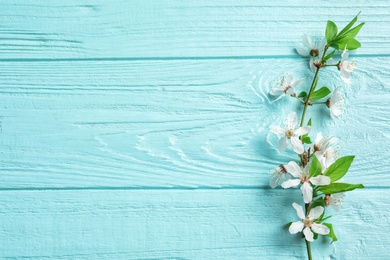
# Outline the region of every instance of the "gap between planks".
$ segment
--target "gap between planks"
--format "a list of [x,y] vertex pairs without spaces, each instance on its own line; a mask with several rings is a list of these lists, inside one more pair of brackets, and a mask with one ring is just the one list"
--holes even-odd
[[[114,62],[119,61],[169,61],[192,60],[233,60],[237,59],[244,60],[269,59],[288,59],[301,58],[298,54],[296,55],[264,55],[242,56],[203,56],[165,57],[106,57],[98,58],[100,57],[80,58],[8,58],[0,59],[0,62],[75,62],[98,61],[110,61]],[[352,52],[354,58],[375,57],[390,57],[390,54],[360,54]]]
[[[104,187],[105,186],[99,187],[35,187],[27,188],[29,187],[17,188],[0,188],[0,192],[5,191],[94,191],[105,190],[109,191],[114,190],[121,191],[138,191],[136,190],[145,191],[151,190],[160,191],[164,191],[169,190],[176,191],[211,190],[221,190],[219,191],[226,190],[267,190],[272,189],[267,185],[260,185],[258,186],[235,186],[215,187],[211,186],[191,187],[160,187],[156,186],[146,187],[125,187],[127,186],[119,187],[108,187],[110,186]],[[364,190],[386,190],[390,188],[389,186],[365,186]]]

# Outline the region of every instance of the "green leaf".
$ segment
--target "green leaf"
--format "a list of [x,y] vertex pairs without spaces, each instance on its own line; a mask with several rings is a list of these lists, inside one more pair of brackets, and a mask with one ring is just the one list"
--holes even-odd
[[299,93],[298,97],[301,98],[306,98],[307,96],[307,92],[303,91],[300,93]]
[[326,38],[328,43],[332,42],[332,40],[336,37],[338,29],[337,28],[336,24],[332,21],[328,20],[325,33]]
[[324,57],[323,61],[325,62],[326,61],[333,57],[334,53],[335,55],[335,50],[333,51]]
[[341,36],[346,32],[354,25],[357,20],[360,13],[360,11],[351,21],[351,22],[346,25],[348,26],[346,26],[339,32],[338,36]]
[[322,192],[324,194],[332,194],[336,193],[343,192],[351,191],[357,188],[364,188],[364,185],[360,184],[356,184],[340,183],[332,183],[326,186],[321,186],[318,190]]
[[331,91],[325,86],[316,91],[312,93],[311,97],[309,98],[312,100],[318,100],[325,97],[331,93]]
[[330,230],[329,234],[325,235],[331,238],[332,239],[332,243],[338,240],[338,239],[335,234],[333,229],[332,224],[328,223],[323,223],[323,225],[327,226]]
[[347,49],[350,50],[355,50],[361,47],[361,46],[360,42],[355,39],[350,40],[347,44]]
[[289,228],[293,222],[290,222],[286,224],[285,223],[285,227]]
[[310,168],[310,177],[314,177],[320,175],[322,172],[322,168],[321,164],[316,156],[314,156],[311,163]]
[[308,136],[303,136],[302,141],[303,143],[307,144],[311,144],[312,143],[310,137]]
[[336,160],[335,164],[334,162],[329,168],[328,167],[324,173],[324,175],[329,176],[332,182],[334,182],[340,179],[341,178],[348,172],[349,168],[353,161],[355,156],[345,156]]
[[330,215],[326,217],[321,219],[320,222],[321,220],[321,222],[326,220],[332,217],[332,215]]
[[352,43],[351,44],[355,47],[357,43],[354,41],[356,41],[354,38],[358,33],[364,24],[365,23],[361,23],[361,24],[346,32],[344,35],[337,37],[336,38],[333,42],[332,46],[336,45],[337,47],[337,49],[341,49],[341,50],[345,48],[346,45],[349,50],[349,44],[352,40]]
[[312,126],[312,119],[310,118],[307,124],[308,126]]

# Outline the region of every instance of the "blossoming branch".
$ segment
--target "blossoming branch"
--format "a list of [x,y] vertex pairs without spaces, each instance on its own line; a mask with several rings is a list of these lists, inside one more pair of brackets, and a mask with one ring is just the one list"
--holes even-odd
[[[329,205],[337,212],[340,208],[340,203],[345,197],[344,193],[359,188],[364,188],[363,184],[348,184],[341,180],[348,171],[354,159],[354,156],[338,156],[338,139],[324,135],[320,133],[316,134],[313,143],[310,134],[312,126],[312,120],[305,121],[305,116],[308,108],[317,105],[328,106],[331,119],[336,119],[343,113],[344,105],[344,97],[341,85],[332,91],[326,86],[318,88],[319,76],[323,68],[334,67],[339,71],[341,80],[346,84],[351,84],[351,75],[356,66],[355,62],[349,60],[349,51],[357,49],[362,45],[355,38],[364,24],[363,22],[354,27],[359,14],[340,31],[332,20],[327,22],[324,38],[316,41],[305,34],[302,39],[304,45],[296,48],[297,53],[304,57],[309,57],[309,68],[314,74],[313,78],[307,91],[295,92],[299,85],[304,83],[304,78],[297,79],[291,74],[286,74],[281,82],[271,89],[270,95],[274,97],[274,102],[286,97],[291,97],[303,105],[300,120],[294,111],[289,113],[282,127],[277,125],[270,126],[270,132],[278,137],[278,150],[283,153],[288,147],[298,155],[297,160],[288,162],[275,168],[270,179],[270,185],[273,189],[279,185],[285,189],[295,187],[300,187],[304,207],[295,201],[292,205],[296,212],[299,220],[288,224],[290,234],[302,232],[306,243],[308,259],[312,259],[310,243],[317,239],[319,235],[329,236],[333,242],[338,240],[329,219],[331,215],[325,216]],[[335,58],[339,50],[341,53],[340,58]]]

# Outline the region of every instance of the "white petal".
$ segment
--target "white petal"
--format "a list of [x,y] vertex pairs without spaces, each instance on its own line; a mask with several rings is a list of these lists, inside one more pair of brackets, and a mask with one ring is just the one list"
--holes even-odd
[[317,68],[314,64],[314,59],[312,58],[310,58],[309,65],[310,69],[314,74],[316,72]]
[[313,208],[312,208],[309,213],[308,216],[309,219],[314,220],[318,219],[322,214],[324,211],[324,207],[320,206],[318,206]]
[[312,42],[310,38],[307,34],[304,34],[302,37],[303,45],[309,49],[309,50],[314,49],[313,43]]
[[331,181],[331,180],[328,176],[320,175],[319,176],[313,177],[309,179],[310,182],[315,185],[320,186],[329,185]]
[[284,91],[280,89],[276,88],[273,88],[272,90],[271,88],[270,95],[275,96],[279,96],[284,94]]
[[302,126],[304,127],[300,127],[295,131],[295,135],[300,136],[301,136],[310,132],[311,128],[310,126]]
[[298,54],[304,57],[306,57],[310,55],[310,50],[306,48],[296,47],[296,50]]
[[291,83],[293,79],[293,75],[289,73],[288,72],[285,76],[284,80],[286,81],[284,81],[287,86],[290,85],[291,85]]
[[305,235],[305,239],[310,242],[313,242],[314,240],[314,235],[310,229],[311,228],[307,227],[303,230],[303,234]]
[[315,144],[318,145],[323,138],[322,133],[320,132],[318,133],[317,134],[315,140]]
[[347,46],[346,46],[342,54],[341,55],[341,59],[342,57],[341,62],[344,62],[347,58],[348,60],[349,54],[347,48]]
[[312,230],[316,233],[321,235],[325,235],[329,234],[330,230],[327,226],[321,224],[313,223],[311,226]]
[[326,44],[327,44],[327,41],[325,37],[321,40],[321,41],[319,45],[318,44],[318,48],[322,53],[324,49]]
[[301,186],[302,196],[303,194],[303,199],[305,203],[310,203],[312,200],[313,189],[309,183],[307,182],[306,182]]
[[300,83],[304,81],[304,78],[299,78],[301,79],[295,80],[292,84],[291,82],[291,87],[294,88],[295,87]]
[[297,187],[299,185],[300,181],[300,179],[291,179],[289,180],[288,180],[282,183],[281,186],[282,188],[287,189],[285,188]]
[[286,137],[282,137],[279,141],[278,149],[280,153],[281,152],[282,152],[286,150],[287,146],[287,139]]
[[294,151],[295,152],[298,154],[303,154],[304,150],[304,148],[302,142],[295,136],[290,139],[291,143],[291,147]]
[[301,169],[296,162],[292,161],[291,161],[286,165],[285,166],[285,170],[286,168],[287,172],[294,176],[294,177],[299,178],[301,177]]
[[291,234],[295,234],[302,231],[304,227],[304,225],[302,221],[296,221],[298,222],[294,222],[290,225],[289,230],[289,231]]
[[343,81],[348,84],[350,84],[351,80],[350,79],[350,72],[348,72],[343,69],[341,69],[340,72],[340,76]]
[[278,186],[283,178],[285,174],[281,173],[273,173],[270,179],[270,183],[269,183],[272,189],[273,188],[274,188]]
[[296,211],[299,218],[303,220],[304,218],[305,220],[305,213],[304,215],[303,207],[300,205],[294,202],[293,204],[292,204]]
[[285,133],[285,130],[278,126],[272,125],[274,126],[270,126],[270,132],[271,132],[279,136],[282,135],[286,134]]
[[295,112],[290,112],[287,117],[286,120],[286,124],[285,122],[286,129],[295,129],[295,128],[297,124],[297,116]]

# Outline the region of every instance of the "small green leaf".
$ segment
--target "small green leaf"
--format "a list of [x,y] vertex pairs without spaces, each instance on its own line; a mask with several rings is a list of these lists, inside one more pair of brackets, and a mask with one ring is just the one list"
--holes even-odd
[[300,93],[299,93],[298,97],[301,98],[306,98],[307,96],[307,92],[303,91]]
[[360,24],[352,29],[351,29],[344,34],[344,35],[340,37],[340,39],[344,37],[348,37],[353,38],[358,34],[360,30],[363,26],[365,24],[364,22]]
[[312,119],[310,118],[307,124],[308,126],[312,126]]
[[354,38],[358,33],[364,24],[364,23],[359,24],[359,25],[348,31],[343,35],[338,37],[332,42],[332,46],[337,46],[336,49],[338,49],[343,50],[346,45],[349,50],[349,44],[352,40],[352,45],[356,46],[357,43],[355,42],[356,40]]
[[332,51],[332,52],[325,56],[323,60],[324,62],[328,60],[333,57],[334,53],[335,55],[335,50]]
[[341,36],[346,32],[354,25],[357,20],[360,13],[360,11],[351,21],[351,22],[346,25],[348,26],[346,26],[341,30],[337,36]]
[[285,223],[285,227],[289,228],[293,222],[290,222],[286,224]]
[[345,156],[336,160],[335,164],[334,162],[329,168],[328,167],[324,173],[324,175],[329,176],[332,182],[334,182],[340,179],[341,178],[348,172],[349,168],[353,161],[355,156]]
[[306,144],[312,144],[311,140],[309,136],[305,136],[302,138],[302,142]]
[[318,100],[325,97],[331,93],[331,91],[325,86],[316,91],[312,93],[311,97],[309,98],[313,100]]
[[332,40],[336,37],[338,29],[337,28],[336,24],[332,21],[328,20],[325,33],[326,38],[328,43],[332,42]]
[[316,156],[314,156],[311,163],[310,168],[310,177],[314,177],[320,175],[322,172],[322,168],[321,164]]
[[322,222],[332,217],[332,215],[330,215],[326,217],[321,219],[320,222]]
[[351,191],[357,188],[364,188],[364,185],[360,184],[356,184],[340,183],[332,183],[326,186],[321,186],[318,190],[322,192],[324,194],[332,194],[336,193],[343,192]]
[[338,240],[338,239],[335,234],[333,229],[332,224],[328,223],[323,223],[323,225],[327,226],[330,230],[329,234],[325,235],[331,238],[332,239],[332,243]]

